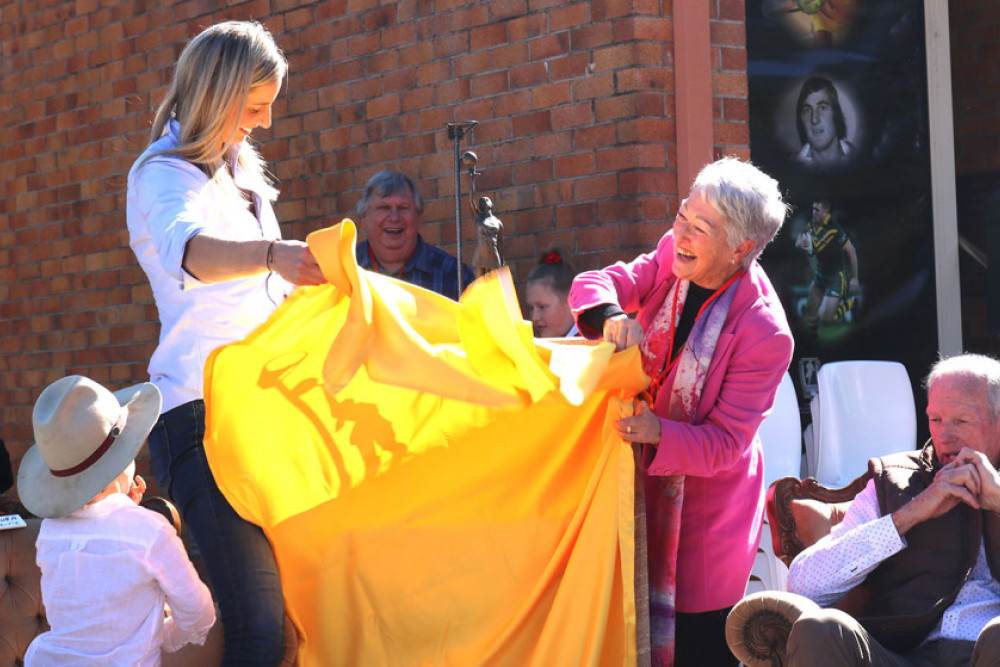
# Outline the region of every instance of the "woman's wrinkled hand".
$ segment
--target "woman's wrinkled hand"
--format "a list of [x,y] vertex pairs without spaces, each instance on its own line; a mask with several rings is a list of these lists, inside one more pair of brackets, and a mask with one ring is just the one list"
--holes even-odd
[[624,315],[618,315],[605,320],[603,327],[603,340],[613,343],[617,351],[621,351],[627,348],[640,343],[644,338],[644,334],[641,325],[636,321]]
[[621,438],[629,442],[652,444],[658,446],[660,441],[661,433],[661,426],[660,419],[654,414],[646,401],[637,401],[635,415],[620,419],[616,426]]

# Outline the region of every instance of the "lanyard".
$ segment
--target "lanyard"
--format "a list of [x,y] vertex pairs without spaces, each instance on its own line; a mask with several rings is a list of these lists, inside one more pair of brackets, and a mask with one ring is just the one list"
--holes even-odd
[[[677,326],[677,310],[679,299],[675,298],[671,305],[671,324],[668,345],[666,351],[667,356],[662,370],[650,388],[654,398],[665,379],[677,362],[683,351],[683,346],[676,356],[673,354],[675,337]],[[747,271],[741,269],[733,275],[702,304],[695,318],[696,323],[708,306],[722,294]],[[693,331],[693,325],[692,332],[688,333],[689,337]]]
[[[378,267],[376,259],[371,247],[369,242],[368,251],[373,270],[377,273],[381,273]],[[403,264],[397,273],[393,274],[385,274],[398,279],[401,279],[407,263],[412,259],[413,255],[413,253]]]

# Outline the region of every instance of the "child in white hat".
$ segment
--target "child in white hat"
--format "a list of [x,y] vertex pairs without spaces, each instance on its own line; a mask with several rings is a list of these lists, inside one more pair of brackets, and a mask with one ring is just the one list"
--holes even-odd
[[49,385],[38,398],[33,413],[35,444],[25,455],[18,472],[18,494],[26,509],[44,518],[36,544],[43,600],[51,630],[37,636],[28,649],[25,662],[30,665],[160,665],[161,648],[171,653],[187,643],[202,644],[216,617],[210,592],[198,577],[174,528],[159,515],[137,505],[145,486],[140,476],[133,481],[135,457],[160,413],[161,397],[155,386],[146,382],[114,393],[86,377],[69,375]]

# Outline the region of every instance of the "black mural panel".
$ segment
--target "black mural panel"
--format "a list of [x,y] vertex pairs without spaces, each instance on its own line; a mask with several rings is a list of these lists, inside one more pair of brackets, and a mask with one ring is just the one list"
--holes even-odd
[[779,291],[797,342],[792,371],[804,406],[809,397],[811,375],[819,363],[852,359],[896,360],[906,365],[914,382],[919,417],[924,397],[918,383],[936,357],[937,341],[923,3],[915,0],[748,0],[746,6],[751,152],[752,161],[779,180],[794,212],[760,260]]

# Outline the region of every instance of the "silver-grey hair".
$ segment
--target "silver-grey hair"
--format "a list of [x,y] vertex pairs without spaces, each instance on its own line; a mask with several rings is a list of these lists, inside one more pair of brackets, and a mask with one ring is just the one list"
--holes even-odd
[[782,198],[778,182],[751,163],[727,156],[705,166],[696,177],[691,192],[701,191],[726,219],[727,237],[730,248],[735,248],[746,240],[753,240],[754,246],[742,261],[742,267],[747,269],[779,231],[790,209]]
[[366,214],[373,197],[389,197],[408,190],[412,197],[417,213],[422,215],[424,204],[423,200],[413,181],[406,175],[398,171],[384,170],[376,173],[368,180],[356,208],[359,218],[363,218]]
[[932,367],[924,382],[924,386],[929,391],[935,381],[942,377],[955,375],[978,380],[982,382],[987,392],[987,398],[991,416],[994,423],[1000,415],[1000,361],[986,355],[966,353],[938,360]]

